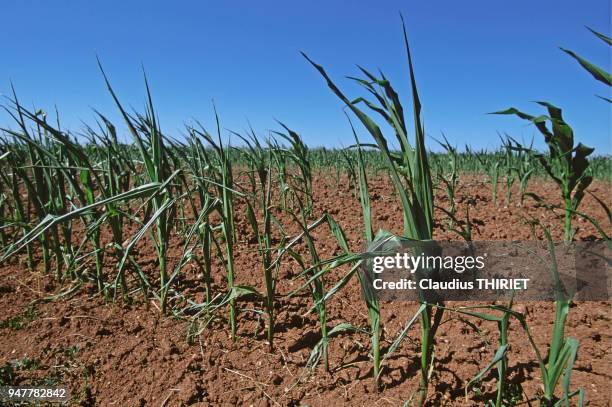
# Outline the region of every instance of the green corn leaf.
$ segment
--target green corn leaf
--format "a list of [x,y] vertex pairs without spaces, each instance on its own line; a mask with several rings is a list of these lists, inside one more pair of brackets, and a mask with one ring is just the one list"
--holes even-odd
[[598,32],[587,26],[585,27],[590,31],[596,36],[607,44],[610,45],[612,45],[612,38],[609,37],[603,34]]
[[314,303],[308,312],[309,313],[318,308],[319,306],[327,301],[337,293],[341,288],[345,286],[359,269],[361,266],[361,262],[357,262],[331,289],[327,291],[323,297]]
[[587,191],[596,201],[604,211],[606,213],[608,222],[612,224],[612,212],[607,204],[591,192]]
[[546,124],[547,116],[541,116],[535,117],[528,114],[522,112],[515,108],[512,107],[505,110],[493,112],[488,114],[507,115],[515,115],[522,119],[527,120],[533,122],[538,129],[544,136],[546,143],[553,138],[553,134],[546,128]]
[[467,383],[465,391],[465,396],[467,400],[469,390],[475,383],[480,381],[484,375],[488,373],[495,365],[503,359],[508,349],[508,345],[506,344],[500,346],[497,350],[489,364],[476,375]]
[[346,254],[350,254],[350,250],[344,233],[342,229],[339,224],[335,221],[331,215],[326,214],[326,218],[329,225],[330,229],[335,237],[339,245]]
[[597,97],[601,99],[610,103],[612,103],[612,99],[610,99],[610,98],[598,95],[594,95]]
[[320,360],[323,355],[323,351],[328,345],[329,339],[341,333],[354,332],[358,330],[356,327],[349,323],[340,323],[327,332],[327,337],[322,337],[313,348],[311,352],[308,360],[306,366],[310,368],[314,367],[318,364]]
[[[579,345],[579,341],[573,338],[567,338],[566,343],[569,353],[568,359],[564,370],[564,374],[562,386],[564,395],[563,399],[566,407],[569,407],[569,399],[571,396],[570,387],[570,383],[571,375],[577,355]],[[580,405],[582,405],[583,401],[579,401]]]
[[597,80],[609,86],[612,86],[612,75],[601,68],[593,64],[587,60],[583,58],[574,52],[570,50],[560,47],[560,49],[572,57],[588,72]]
[[[136,234],[132,236],[128,243],[124,249],[124,254],[121,260],[118,265],[119,274],[121,273],[130,253],[132,249],[151,227],[163,216],[165,212],[175,204],[178,198],[173,198],[165,201],[155,212]],[[154,242],[155,245],[159,245],[159,242],[155,241]]]
[[572,198],[572,204],[571,209],[576,210],[580,204],[584,196],[586,190],[593,180],[593,176],[583,176],[578,182],[578,184],[575,189],[575,192]]
[[261,293],[260,293],[253,287],[246,285],[234,285],[231,289],[230,296],[229,294],[229,299],[237,299],[246,296],[252,295],[258,297],[262,297]]
[[394,353],[399,347],[402,341],[403,341],[411,327],[428,305],[422,302],[417,310],[404,326],[393,342],[390,346],[387,351],[383,357],[383,362]]

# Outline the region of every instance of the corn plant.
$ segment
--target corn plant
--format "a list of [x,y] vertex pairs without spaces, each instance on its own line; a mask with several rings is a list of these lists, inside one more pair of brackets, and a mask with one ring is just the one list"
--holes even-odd
[[357,188],[357,179],[358,177],[355,168],[356,166],[355,159],[352,155],[352,150],[348,149],[341,149],[343,161],[341,161],[343,165],[345,172],[347,176],[347,188],[354,191],[356,196]]
[[457,234],[467,242],[472,242],[473,238],[473,225],[470,216],[470,204],[469,199],[465,209],[465,220],[461,219],[456,213],[452,213],[448,210],[440,206],[436,206],[436,208],[443,212],[447,216],[449,220],[449,225],[448,230]]
[[[272,264],[272,222],[273,218],[271,201],[272,191],[272,182],[271,159],[253,132],[248,139],[237,134],[244,142],[247,148],[241,151],[249,162],[250,170],[248,174],[252,186],[251,197],[246,199],[247,209],[247,219],[255,236],[260,254],[266,291],[264,298],[264,308],[268,318],[268,322],[266,334],[270,350],[273,351],[274,329],[274,313],[276,281]],[[261,228],[258,222],[256,213],[257,209],[261,210],[263,217],[263,224]]]
[[[495,402],[488,400],[487,405],[498,407],[506,405],[512,405],[512,402],[508,400],[508,393],[507,373],[508,365],[507,352],[510,346],[508,340],[508,335],[511,316],[519,316],[523,321],[525,316],[512,310],[512,300],[510,300],[507,307],[501,306],[480,306],[462,307],[450,310],[463,314],[476,317],[486,321],[491,321],[496,322],[498,329],[498,347],[491,361],[477,374],[467,383],[465,390],[465,396],[467,400],[469,390],[487,374],[491,369],[496,368],[497,376],[497,388]],[[482,309],[498,311],[498,315],[487,313],[482,313]]]
[[495,154],[493,154],[492,160],[489,159],[492,155],[485,152],[480,152],[475,154],[475,156],[482,168],[488,175],[490,184],[491,184],[492,198],[494,205],[497,205],[498,183],[500,171],[500,160],[496,159]]
[[291,190],[288,179],[289,178],[287,164],[287,155],[285,151],[276,139],[272,138],[268,142],[270,145],[269,152],[271,156],[271,160],[275,168],[275,172],[278,180],[278,188],[280,197],[281,205],[285,211],[287,208],[287,200],[288,196],[291,192]]
[[[555,299],[555,319],[553,325],[551,339],[547,357],[544,359],[527,330],[532,345],[536,354],[542,377],[544,392],[542,396],[543,404],[547,406],[569,406],[570,397],[578,396],[578,402],[581,407],[584,401],[584,389],[570,391],[570,378],[579,347],[579,341],[571,337],[565,337],[565,326],[573,298],[567,292],[560,279],[557,262],[555,245],[548,229],[540,224],[538,220],[534,219],[535,223],[540,225],[545,235],[550,260],[543,259],[536,254],[543,262],[550,273],[554,285]],[[562,377],[562,396],[561,400],[556,400],[555,391]],[[526,324],[523,322],[525,330]]]
[[[194,261],[202,272],[205,293],[204,310],[214,306],[213,299],[211,269],[213,244],[218,249],[219,245],[214,237],[211,218],[213,213],[219,211],[221,202],[218,198],[211,195],[208,190],[210,181],[204,177],[205,168],[201,167],[203,163],[202,158],[199,154],[203,152],[200,140],[191,133],[192,138],[190,142],[193,148],[194,157],[177,150],[178,156],[185,160],[191,170],[195,170],[191,175],[195,181],[194,188],[187,191],[187,196],[195,219],[182,234],[184,241],[182,253],[178,262],[176,262],[174,271],[169,279],[168,284],[177,279],[183,268]],[[193,192],[199,200],[199,207],[194,200],[192,196]],[[177,292],[176,297],[184,299],[181,294]],[[201,260],[197,253],[201,251]],[[231,291],[228,296],[232,295]]]
[[[139,115],[137,119],[127,113],[119,101],[99,61],[97,61],[108,90],[121,114],[137,147],[144,165],[145,173],[150,183],[164,184],[164,190],[160,193],[155,194],[150,200],[152,217],[144,227],[148,227],[155,223],[155,231],[150,235],[156,250],[159,268],[159,294],[160,310],[163,315],[166,311],[166,303],[169,286],[168,281],[167,250],[175,216],[175,205],[176,199],[173,195],[171,185],[167,181],[175,177],[180,170],[172,173],[168,161],[168,154],[155,112],[149,87],[146,77],[144,78],[147,98],[147,105],[144,117]],[[137,234],[127,247],[133,247],[139,238],[144,234],[144,229],[141,233]],[[127,249],[120,264],[120,275],[129,251]]]
[[311,214],[313,205],[312,194],[312,171],[311,162],[309,158],[309,150],[298,133],[292,130],[284,124],[280,122],[279,123],[284,129],[286,133],[275,131],[272,132],[290,143],[291,148],[286,156],[299,170],[298,175],[293,177],[295,184],[291,186],[291,190],[303,195],[304,207],[307,217]]
[[[132,180],[132,174],[139,174],[128,154],[118,140],[115,126],[101,113],[96,112],[98,119],[98,131],[88,126],[86,130],[93,143],[99,141],[106,153],[102,158],[103,175],[98,186],[104,196],[108,197],[129,191],[131,186],[135,186],[136,180]],[[124,239],[124,227],[126,223],[132,216],[115,203],[109,203],[106,207],[106,221],[110,227],[112,240],[109,244],[112,248],[114,255],[118,263],[124,255],[123,243]],[[118,282],[125,298],[128,296],[128,288],[124,273],[118,273]],[[136,262],[130,257],[131,264],[138,268]],[[103,278],[100,274],[98,281],[104,284]],[[114,296],[116,296],[117,288],[115,283],[114,288]]]
[[[527,323],[525,314],[512,310],[512,300],[508,306],[492,305],[487,305],[457,308],[455,311],[480,318],[485,320],[497,322],[500,335],[498,348],[491,362],[471,380],[466,387],[466,396],[470,387],[484,376],[488,371],[497,365],[498,380],[495,407],[502,406],[507,395],[507,390],[506,374],[507,370],[508,330],[510,317],[514,317],[518,321],[525,332],[535,353],[540,370],[543,386],[543,393],[540,397],[543,406],[569,406],[570,399],[577,396],[579,407],[584,404],[584,389],[570,391],[570,384],[571,375],[579,347],[578,340],[565,336],[565,326],[572,299],[565,289],[559,277],[555,245],[548,229],[542,226],[537,219],[533,219],[534,225],[539,225],[544,232],[549,256],[548,260],[528,249],[535,256],[544,264],[551,277],[553,283],[555,296],[555,316],[549,348],[548,355],[544,358],[534,340]],[[562,398],[556,399],[555,392],[560,383],[562,388]],[[481,312],[482,309],[493,310],[503,314],[500,316]]]
[[[358,275],[360,283],[368,312],[368,316],[370,327],[370,339],[372,350],[373,370],[373,374],[375,381],[375,389],[379,389],[380,366],[381,362],[380,341],[381,330],[380,327],[380,304],[378,300],[375,296],[366,295],[368,288],[367,286],[368,282],[360,272]],[[369,196],[368,181],[363,152],[361,144],[351,121],[349,117],[347,117],[356,142],[359,198],[362,211],[364,230],[364,236],[366,241],[367,247],[371,247],[375,239],[373,229],[372,223],[371,204]],[[348,246],[344,247],[347,254],[349,253]]]
[[[290,212],[289,214],[300,228],[307,247],[308,253],[312,267],[308,268],[307,263],[305,258],[294,251],[289,252],[293,259],[296,260],[303,270],[302,275],[308,279],[306,284],[310,289],[314,304],[313,307],[316,311],[318,315],[321,334],[321,343],[310,362],[311,365],[315,365],[318,360],[322,357],[325,370],[329,372],[328,343],[329,340],[327,318],[327,309],[325,299],[327,295],[320,267],[321,261],[313,239],[309,225],[306,217],[306,213],[303,209],[304,205],[301,201],[299,197],[296,198],[301,209],[298,213]],[[321,224],[323,218],[315,224]],[[301,216],[297,215],[301,212]]]
[[447,154],[448,158],[448,172],[443,168],[441,169],[442,173],[439,173],[439,180],[444,184],[445,190],[449,204],[448,212],[450,216],[449,219],[449,229],[452,229],[453,225],[453,219],[456,214],[456,208],[455,195],[459,179],[459,155],[456,147],[452,146],[444,134],[443,137],[445,141],[437,141],[443,147]]
[[528,183],[531,177],[534,173],[536,169],[533,157],[533,139],[529,147],[524,148],[518,141],[508,137],[509,148],[516,153],[515,166],[514,164],[513,169],[519,182],[519,206],[522,206],[526,195]]
[[[363,68],[359,67],[365,78],[351,78],[377,100],[378,104],[362,97],[350,101],[330,78],[322,66],[317,64],[304,54],[305,58],[310,62],[323,77],[332,91],[358,118],[374,139],[380,151],[393,184],[402,204],[404,225],[404,237],[415,240],[431,240],[433,231],[433,190],[424,139],[424,133],[421,115],[421,106],[417,91],[412,62],[406,31],[404,26],[404,41],[407,54],[413,100],[413,108],[415,132],[415,147],[409,143],[403,107],[396,92],[381,71],[379,78]],[[421,374],[417,402],[421,406],[426,402],[434,334],[442,315],[440,310],[434,318],[431,305],[425,305],[420,312],[421,322]],[[400,154],[392,153],[380,128],[358,105],[363,104],[380,115],[393,129],[401,149]]]
[[210,163],[213,181],[217,191],[217,195],[220,199],[221,230],[225,248],[225,258],[226,276],[228,287],[229,318],[232,340],[235,341],[237,332],[237,310],[236,301],[238,297],[237,287],[235,284],[234,250],[236,233],[234,213],[234,196],[238,193],[234,188],[234,182],[232,170],[231,149],[227,148],[222,142],[219,121],[218,117],[215,112],[217,124],[217,140],[215,141],[211,134],[202,127],[199,129],[192,128],[191,130],[198,136],[203,138],[212,148],[214,156]]
[[[573,211],[577,211],[587,188],[591,183],[593,179],[588,170],[589,162],[587,157],[595,150],[580,143],[575,146],[573,130],[563,119],[561,109],[547,102],[536,102],[548,109],[548,115],[532,116],[513,108],[493,113],[506,115],[513,114],[522,119],[532,122],[544,137],[549,149],[549,155],[534,153],[546,172],[554,181],[559,186],[564,205],[564,239],[567,243],[573,239],[574,232],[572,228],[572,221]],[[546,126],[550,122],[552,130]]]
[[209,207],[219,212],[219,203],[218,199],[212,195],[211,191],[215,189],[215,185],[207,176],[211,168],[211,159],[201,140],[193,129],[189,129],[189,153],[185,152],[182,156],[190,171],[194,181],[194,186],[195,192],[200,204],[199,208],[190,196],[190,200],[192,210],[196,219],[192,227],[196,227],[198,240],[202,258],[201,262],[196,260],[202,272],[205,294],[205,299],[206,303],[210,303],[213,297],[211,272],[212,268],[212,255],[214,246],[218,246],[214,237],[213,222],[211,216],[213,211],[209,211]]
[[505,139],[500,136],[502,144],[502,148],[504,153],[504,164],[503,168],[505,172],[505,206],[509,207],[512,195],[512,188],[517,178],[517,174],[515,170],[514,163],[514,158],[512,146],[511,142],[509,140]]

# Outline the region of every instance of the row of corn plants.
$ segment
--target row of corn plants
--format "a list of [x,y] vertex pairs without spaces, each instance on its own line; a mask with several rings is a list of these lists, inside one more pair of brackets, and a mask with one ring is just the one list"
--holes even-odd
[[[562,208],[564,215],[563,229],[566,242],[575,238],[571,220],[578,214],[593,222],[606,240],[605,228],[579,210],[591,180],[609,171],[611,159],[591,157],[594,150],[574,141],[573,132],[556,106],[542,101],[548,115],[533,116],[511,108],[496,114],[513,114],[536,125],[550,151],[542,154],[506,135],[498,152],[459,151],[446,137],[439,143],[446,153],[428,153],[412,58],[405,29],[404,42],[411,93],[411,114],[406,114],[399,95],[385,75],[359,67],[361,77],[350,77],[367,95],[350,100],[319,63],[304,55],[345,107],[355,144],[345,149],[309,149],[298,133],[283,124],[264,139],[251,130],[245,134],[230,132],[242,145],[236,148],[223,137],[216,109],[216,132],[210,133],[200,122],[187,126],[183,141],[164,134],[145,75],[146,100],[144,113],[126,111],[99,62],[102,77],[131,138],[132,144],[120,143],[116,125],[96,110],[96,123],[76,135],[62,129],[59,119],[52,120],[46,112],[25,109],[14,93],[5,109],[16,125],[2,129],[0,140],[0,244],[0,262],[8,262],[23,250],[28,269],[70,284],[69,293],[89,283],[107,300],[133,301],[137,292],[148,302],[153,297],[161,313],[190,318],[190,340],[214,325],[228,326],[232,341],[240,340],[242,313],[254,311],[265,319],[265,339],[273,352],[276,332],[276,311],[284,298],[278,291],[279,270],[294,262],[300,269],[301,286],[288,295],[309,291],[311,298],[310,312],[316,313],[320,336],[306,365],[314,369],[321,361],[326,372],[330,372],[329,342],[339,334],[368,335],[374,388],[381,392],[385,361],[399,349],[415,323],[420,324],[419,386],[410,399],[415,406],[426,404],[435,360],[436,334],[446,314],[455,313],[497,323],[500,344],[491,362],[466,385],[466,393],[490,371],[496,370],[497,393],[491,405],[510,405],[508,373],[509,328],[515,320],[527,335],[536,355],[544,384],[543,405],[567,404],[574,395],[583,403],[583,390],[570,390],[570,378],[579,343],[563,331],[572,299],[562,295],[557,298],[551,344],[546,358],[535,344],[524,315],[512,309],[512,304],[454,307],[422,297],[413,316],[405,321],[386,349],[382,342],[381,302],[369,293],[369,282],[362,270],[372,253],[399,240],[384,229],[375,233],[369,179],[383,174],[388,177],[401,206],[404,239],[425,243],[434,240],[434,208],[441,208],[449,220],[448,227],[469,242],[472,238],[468,204],[465,223],[458,220],[456,197],[461,173],[487,173],[495,203],[500,178],[506,181],[505,204],[510,204],[512,186],[518,181],[520,206],[525,196],[542,201],[538,195],[529,191],[529,180],[535,176],[549,176],[559,186]],[[341,225],[327,212],[318,217],[314,178],[317,171],[335,171],[335,187],[341,188],[341,178],[346,175],[347,187],[360,202],[363,220],[363,251],[352,248]],[[361,287],[369,326],[360,328],[345,321],[330,327],[329,301],[354,279]],[[242,285],[236,259],[238,244],[245,244],[245,236],[260,264],[261,285]],[[200,301],[181,291],[188,265],[200,271],[202,296]],[[317,245],[316,233],[330,233],[340,253],[325,259]],[[155,250],[154,271],[143,266],[143,252],[150,245]],[[375,143],[362,143],[352,122],[357,119]],[[558,281],[551,234],[543,228],[552,258],[551,276]],[[435,202],[435,186],[442,187],[449,203],[446,209]],[[332,270],[347,270],[338,281],[331,281]],[[179,256],[171,255],[173,243],[179,241]],[[254,299],[261,305],[254,310],[245,307]],[[562,398],[554,397],[562,381]],[[289,226],[299,231],[294,236],[286,232]]]

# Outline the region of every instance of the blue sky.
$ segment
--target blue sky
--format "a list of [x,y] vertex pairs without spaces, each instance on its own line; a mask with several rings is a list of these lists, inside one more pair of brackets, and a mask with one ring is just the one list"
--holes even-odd
[[[164,131],[178,136],[184,123],[195,117],[213,129],[212,102],[214,98],[223,126],[240,132],[250,124],[262,135],[277,127],[276,118],[300,133],[309,145],[340,146],[353,143],[341,103],[297,51],[302,50],[325,67],[350,96],[358,97],[357,89],[342,77],[356,73],[355,64],[382,69],[408,105],[409,93],[406,64],[398,12],[405,14],[428,135],[438,138],[442,131],[455,145],[469,144],[480,149],[499,146],[498,132],[506,132],[518,139],[541,141],[534,128],[516,118],[484,114],[511,106],[538,114],[544,112],[530,101],[546,100],[563,108],[567,121],[574,127],[576,138],[606,154],[612,153],[610,105],[592,96],[598,94],[610,97],[610,90],[585,72],[557,47],[564,46],[610,70],[610,48],[586,31],[584,24],[610,35],[610,1],[596,0],[588,3],[553,0],[498,2],[481,0],[436,2],[335,0],[293,1],[146,1],[8,0],[1,3],[3,41],[0,68],[0,94],[9,94],[12,80],[22,103],[51,111],[57,106],[65,129],[79,130],[82,121],[92,121],[92,106],[119,121],[94,60],[98,54],[122,102],[140,109],[145,104],[141,65],[145,66]],[[0,126],[10,126],[8,115],[0,115]],[[365,130],[358,129],[363,139],[367,139]],[[436,147],[430,138],[429,147]]]

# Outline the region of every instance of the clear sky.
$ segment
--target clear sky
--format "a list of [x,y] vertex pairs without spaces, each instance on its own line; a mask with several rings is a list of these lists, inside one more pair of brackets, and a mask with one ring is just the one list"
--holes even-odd
[[[610,89],[593,79],[557,47],[565,46],[610,71],[611,48],[584,29],[585,24],[610,36],[610,1],[526,0],[503,2],[484,0],[448,1],[335,0],[283,1],[229,1],[3,0],[0,4],[2,41],[0,63],[0,93],[8,95],[12,80],[22,103],[49,111],[58,106],[64,127],[79,131],[82,121],[92,121],[92,106],[119,120],[96,64],[97,53],[123,103],[139,108],[145,104],[141,65],[145,66],[163,129],[170,135],[179,135],[182,124],[194,117],[213,129],[211,101],[215,101],[223,126],[240,132],[250,124],[263,136],[276,127],[275,118],[299,132],[309,145],[339,146],[352,144],[352,137],[339,101],[297,51],[304,50],[355,98],[357,89],[342,77],[357,73],[355,64],[382,69],[409,105],[407,70],[398,11],[405,15],[428,134],[437,138],[442,131],[459,147],[467,143],[478,148],[493,148],[499,145],[497,132],[506,132],[519,139],[540,138],[535,129],[517,118],[484,114],[511,106],[539,114],[544,112],[530,101],[546,100],[563,108],[567,121],[574,127],[577,139],[597,148],[599,153],[611,154],[611,105],[592,96],[598,94],[610,97]],[[10,126],[8,115],[0,115],[0,126]],[[366,140],[366,131],[360,127],[359,134]]]

